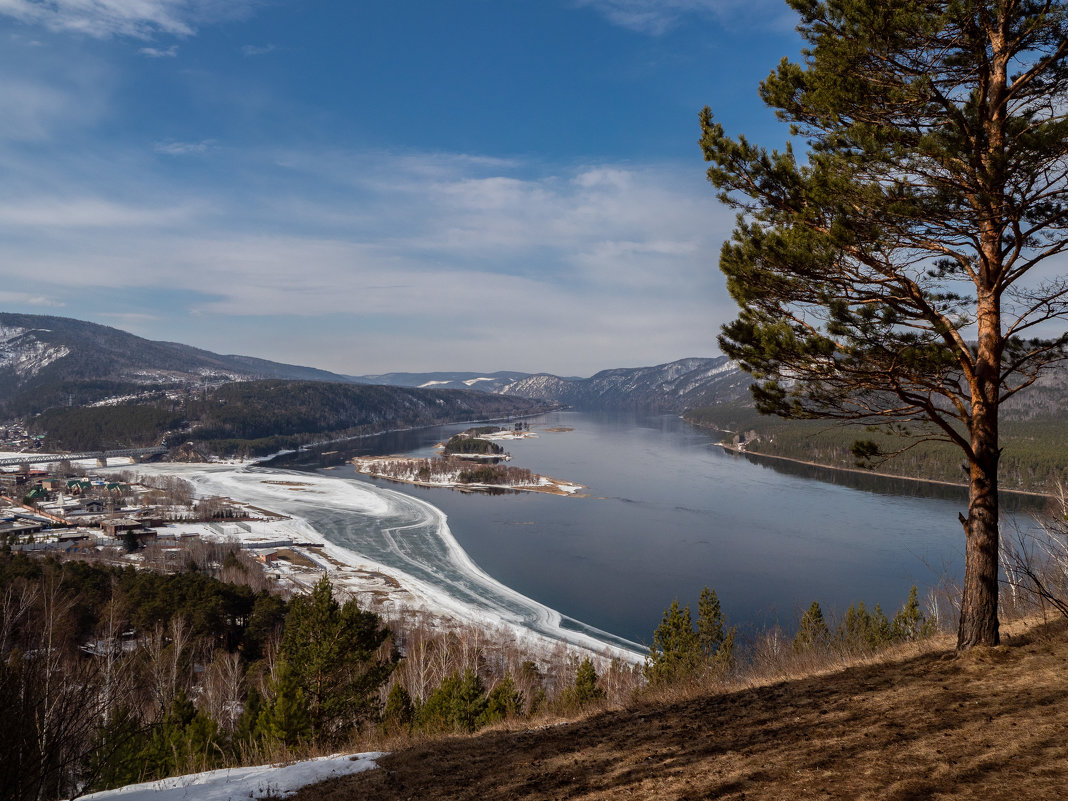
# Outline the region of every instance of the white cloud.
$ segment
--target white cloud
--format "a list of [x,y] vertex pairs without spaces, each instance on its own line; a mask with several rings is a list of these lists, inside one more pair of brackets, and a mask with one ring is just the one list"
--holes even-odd
[[9,77],[0,83],[0,140],[30,141],[46,138],[57,123],[68,115],[75,99],[66,89],[34,80]]
[[252,0],[0,0],[0,14],[14,18],[28,24],[40,24],[52,30],[76,32],[98,38],[117,36],[148,38],[157,34],[185,36],[195,34],[196,26],[226,19],[242,17],[248,13]]
[[[575,374],[617,365],[663,362],[686,355],[714,353],[715,327],[730,311],[714,262],[719,243],[731,227],[732,214],[717,205],[698,168],[676,165],[555,166],[456,154],[329,152],[262,153],[236,152],[219,167],[258,178],[251,183],[213,174],[210,184],[175,185],[154,172],[153,161],[107,164],[89,192],[65,183],[66,165],[19,176],[19,184],[0,188],[0,280],[14,291],[34,292],[23,277],[46,274],[72,316],[104,316],[157,297],[166,315],[186,322],[173,330],[138,321],[139,333],[229,352],[242,351],[271,358],[259,327],[269,318],[273,342],[286,341],[285,359],[352,373],[436,367],[543,369]],[[359,347],[321,350],[327,329],[340,339],[359,336]],[[163,153],[199,152],[199,146],[173,142],[157,146]]]
[[277,47],[273,44],[269,44],[261,46],[247,44],[241,47],[241,52],[244,56],[249,57],[264,55],[273,52]]
[[41,47],[35,42],[19,36],[10,36],[0,51],[0,126],[0,142],[42,142],[59,134],[68,137],[75,131],[84,130],[99,121],[110,110],[118,73],[111,64],[73,41],[63,48]]
[[166,155],[179,156],[205,153],[214,146],[214,140],[202,140],[198,142],[185,142],[169,140],[155,143],[154,148],[155,152]]
[[167,48],[144,47],[137,50],[141,54],[153,58],[172,58],[177,56],[178,50],[178,45],[173,45]]
[[53,197],[26,198],[19,202],[0,203],[0,227],[39,227],[61,230],[95,228],[115,231],[131,227],[168,226],[187,219],[189,214],[187,210],[175,207],[154,209],[132,204],[125,204],[94,197],[87,197],[74,199]]
[[701,16],[715,18],[719,20],[738,14],[752,15],[757,10],[774,9],[773,18],[782,16],[782,3],[774,5],[767,0],[575,0],[577,5],[593,8],[604,15],[612,23],[641,33],[660,35],[682,23],[686,16]]
[[4,291],[0,290],[0,304],[9,305],[22,305],[38,307],[64,307],[64,303],[54,298],[45,295],[20,292]]

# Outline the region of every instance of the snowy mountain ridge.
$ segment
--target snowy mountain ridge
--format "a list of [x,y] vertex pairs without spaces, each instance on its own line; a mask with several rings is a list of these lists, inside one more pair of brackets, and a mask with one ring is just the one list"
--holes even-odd
[[553,401],[585,409],[623,410],[628,409],[665,412],[680,412],[688,408],[738,400],[748,397],[748,389],[751,379],[726,357],[712,358],[687,358],[651,367],[635,368],[620,368],[602,371],[587,379],[563,378],[549,374],[540,374],[521,378],[498,391],[502,394]]

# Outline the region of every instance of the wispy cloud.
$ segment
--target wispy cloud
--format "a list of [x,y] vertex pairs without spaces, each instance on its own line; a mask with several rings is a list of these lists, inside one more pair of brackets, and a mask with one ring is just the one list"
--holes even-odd
[[144,47],[139,49],[140,54],[153,58],[172,58],[177,56],[178,50],[178,45],[173,45],[167,48]]
[[170,140],[155,143],[154,148],[155,152],[166,155],[175,156],[191,155],[204,153],[213,147],[215,141],[206,139],[198,142],[186,142]]
[[[114,196],[80,196],[55,174],[39,176],[38,184],[58,186],[56,196],[33,193],[18,198],[0,187],[0,278],[14,291],[33,293],[24,276],[46,273],[68,307],[96,297],[110,313],[131,291],[183,299],[168,312],[187,322],[172,330],[141,330],[142,335],[188,341],[203,347],[269,356],[256,332],[266,318],[292,349],[284,357],[349,373],[462,364],[579,373],[619,364],[653,363],[714,350],[715,328],[730,306],[714,268],[714,253],[731,226],[731,213],[718,207],[699,170],[666,164],[565,166],[448,153],[304,152],[233,154],[242,173],[260,173],[262,185],[223,181],[200,189],[167,187],[169,206],[159,207],[160,185],[149,171],[130,184],[130,166]],[[315,349],[337,329],[360,334],[359,348]],[[225,340],[212,338],[223,324],[228,328]],[[500,365],[503,338],[509,363]],[[166,143],[180,154],[182,143]]]
[[24,305],[38,307],[46,307],[61,308],[66,304],[51,297],[43,295],[20,292],[13,292],[0,290],[0,304],[15,305]]
[[65,116],[74,98],[61,88],[33,80],[6,79],[0,87],[0,139],[11,140],[34,140],[44,138],[59,119]]
[[76,32],[98,38],[117,36],[148,38],[157,34],[187,36],[195,33],[197,26],[225,19],[242,17],[248,13],[254,0],[0,0],[0,14],[17,19],[28,24],[40,24],[52,30]]
[[41,142],[96,123],[108,111],[115,73],[110,66],[90,55],[85,55],[73,61],[50,50],[42,52],[29,42],[9,42],[0,52],[0,72],[4,77],[0,84],[0,142]]
[[722,20],[738,14],[751,14],[758,9],[776,8],[771,16],[777,19],[782,13],[781,2],[775,7],[766,0],[575,0],[577,5],[594,8],[614,24],[645,34],[660,35],[681,24],[688,16],[711,18]]
[[273,52],[277,47],[273,44],[269,44],[260,46],[256,45],[247,44],[241,47],[241,52],[244,56],[249,57],[264,55]]
[[15,203],[0,203],[0,227],[9,226],[24,228],[45,228],[62,231],[91,228],[110,230],[117,230],[149,226],[170,226],[189,219],[189,210],[175,207],[148,208],[139,204],[117,202],[96,197],[69,198],[49,197],[30,197]]

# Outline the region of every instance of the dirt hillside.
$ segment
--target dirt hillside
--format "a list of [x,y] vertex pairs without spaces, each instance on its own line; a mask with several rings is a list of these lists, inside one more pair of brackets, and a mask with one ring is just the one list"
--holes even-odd
[[947,651],[662,706],[647,705],[597,715],[583,721],[525,732],[493,732],[421,745],[383,758],[380,770],[304,789],[297,801],[384,801],[394,799],[723,799],[1051,799],[1068,798],[1068,634],[1062,624],[1032,630],[995,649],[983,649],[958,657]]

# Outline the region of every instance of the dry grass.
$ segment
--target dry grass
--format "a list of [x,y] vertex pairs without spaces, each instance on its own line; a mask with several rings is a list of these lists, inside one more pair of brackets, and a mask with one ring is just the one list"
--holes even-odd
[[818,675],[752,678],[747,686],[711,691],[692,688],[673,700],[645,699],[629,709],[603,712],[579,721],[520,732],[504,728],[474,736],[411,744],[382,760],[380,770],[306,789],[297,799],[335,801],[362,799],[645,799],[1042,799],[1063,797],[1068,783],[1068,627],[1061,621],[1032,628],[1008,627],[1005,645],[957,656],[950,648],[907,646],[879,658],[858,658],[846,667],[823,666]]

